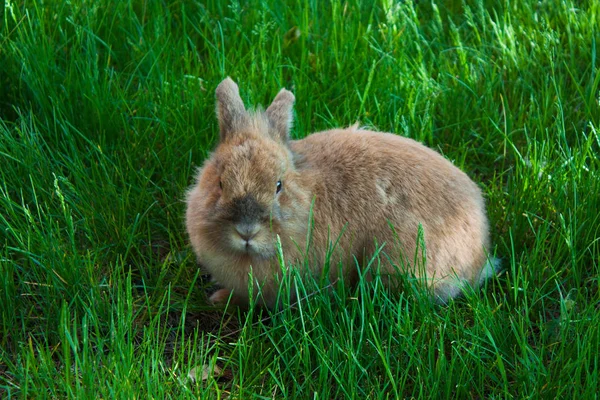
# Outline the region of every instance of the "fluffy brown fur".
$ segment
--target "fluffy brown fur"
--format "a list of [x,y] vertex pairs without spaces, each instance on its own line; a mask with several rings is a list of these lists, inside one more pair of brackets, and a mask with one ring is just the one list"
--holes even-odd
[[[332,242],[344,231],[333,254],[333,261],[342,261],[344,275],[350,280],[356,273],[355,258],[364,261],[376,251],[376,245],[384,245],[379,272],[392,289],[396,287],[398,273],[407,273],[423,280],[438,300],[443,301],[460,294],[465,285],[477,286],[494,269],[487,256],[490,242],[483,198],[477,185],[445,158],[415,141],[392,134],[362,130],[355,127],[315,133],[302,140],[290,141],[289,134],[292,118],[293,94],[283,88],[265,112],[248,113],[245,109],[236,84],[228,77],[218,86],[216,93],[221,143],[199,171],[196,183],[188,192],[186,223],[192,246],[200,262],[225,289],[214,294],[212,301],[225,302],[232,290],[236,303],[248,303],[248,279],[251,271],[256,289],[260,287],[262,295],[259,301],[274,308],[282,269],[277,261],[275,242],[279,235],[286,261],[300,265],[307,256],[311,274],[321,274],[326,253]],[[306,243],[310,212],[313,199],[314,224],[310,245]],[[424,233],[426,247],[422,254],[418,249],[417,240],[419,229]],[[338,270],[331,267],[330,278],[335,280]],[[419,264],[419,257],[427,259],[425,263]]]

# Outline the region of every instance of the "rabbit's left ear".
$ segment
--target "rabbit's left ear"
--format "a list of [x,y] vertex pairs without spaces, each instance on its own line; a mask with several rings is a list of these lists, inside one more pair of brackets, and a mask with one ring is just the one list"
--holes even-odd
[[271,104],[267,109],[265,113],[269,122],[272,134],[275,139],[279,139],[285,143],[289,139],[289,135],[293,120],[293,105],[295,101],[294,95],[289,91],[285,89],[281,89]]

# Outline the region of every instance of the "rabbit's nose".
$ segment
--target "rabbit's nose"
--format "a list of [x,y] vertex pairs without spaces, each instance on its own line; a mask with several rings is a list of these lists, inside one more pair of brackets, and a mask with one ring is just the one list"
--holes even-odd
[[237,224],[235,227],[236,231],[239,235],[242,238],[247,241],[251,239],[259,232],[260,228],[261,227],[257,224],[251,224],[244,223],[240,224]]

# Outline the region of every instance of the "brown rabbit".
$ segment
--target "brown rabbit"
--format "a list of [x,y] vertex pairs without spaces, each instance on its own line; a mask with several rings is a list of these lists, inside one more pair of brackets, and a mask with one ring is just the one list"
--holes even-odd
[[[186,224],[192,246],[200,262],[224,288],[210,298],[215,302],[226,302],[232,290],[234,303],[245,304],[249,301],[248,279],[251,273],[256,294],[260,286],[260,302],[270,307],[275,307],[279,279],[284,272],[278,262],[275,239],[279,236],[287,265],[309,265],[309,272],[320,275],[324,266],[325,255],[340,236],[331,258],[330,279],[338,278],[338,261],[347,280],[357,276],[356,261],[368,260],[380,247],[378,272],[392,290],[396,287],[398,274],[405,273],[423,280],[438,301],[445,301],[460,294],[465,285],[477,286],[495,271],[496,260],[487,257],[490,243],[484,200],[478,186],[455,166],[439,154],[413,140],[388,133],[372,132],[354,127],[315,133],[302,140],[289,140],[294,95],[285,89],[281,90],[266,111],[247,112],[234,82],[228,77],[216,89],[220,142],[212,155],[198,172],[197,181],[187,194]],[[312,206],[314,226],[307,236]],[[419,245],[419,237],[424,238],[425,247]]]

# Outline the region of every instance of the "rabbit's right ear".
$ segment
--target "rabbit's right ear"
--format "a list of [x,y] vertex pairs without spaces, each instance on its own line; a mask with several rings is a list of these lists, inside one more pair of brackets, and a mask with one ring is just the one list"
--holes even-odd
[[234,131],[247,122],[248,115],[245,109],[244,104],[239,94],[239,90],[237,84],[230,78],[228,77],[216,87],[217,113],[220,131],[220,140],[223,141]]

